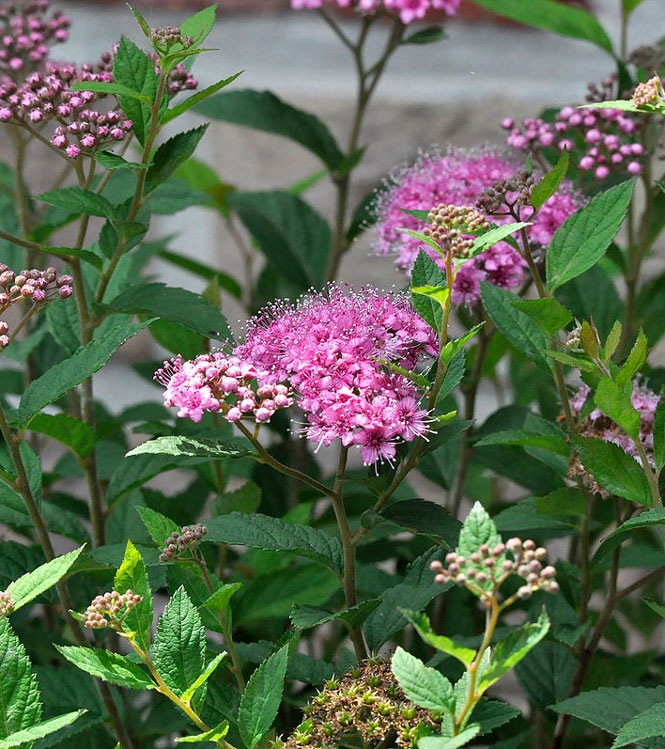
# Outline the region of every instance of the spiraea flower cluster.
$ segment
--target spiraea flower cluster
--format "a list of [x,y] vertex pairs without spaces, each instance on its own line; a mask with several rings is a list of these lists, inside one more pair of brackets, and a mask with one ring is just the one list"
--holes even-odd
[[665,92],[662,81],[657,74],[647,81],[638,85],[633,93],[632,100],[635,105],[639,107],[661,107],[665,102]]
[[127,590],[124,594],[113,591],[95,597],[83,615],[85,627],[92,629],[100,629],[108,627],[118,628],[130,610],[142,601],[142,597],[131,590]]
[[36,69],[48,58],[50,45],[67,41],[71,21],[58,10],[49,13],[50,3],[46,0],[19,0],[15,2],[4,3],[0,8],[0,70],[11,79],[16,79],[20,75],[24,75]]
[[286,386],[278,382],[261,384],[266,374],[245,359],[216,352],[198,356],[195,360],[183,361],[181,355],[167,362],[155,373],[154,379],[165,387],[164,402],[165,407],[178,407],[178,417],[200,422],[205,412],[220,413],[229,421],[252,420],[259,424],[269,421],[277,410],[287,408],[293,403],[292,391]]
[[423,233],[431,238],[439,244],[444,252],[457,259],[463,259],[469,255],[474,243],[474,235],[467,232],[484,232],[490,228],[486,218],[473,208],[466,206],[460,206],[441,204],[430,211],[428,215],[430,226]]
[[428,432],[428,412],[419,406],[423,391],[411,378],[390,368],[391,362],[408,371],[415,371],[437,354],[438,345],[434,332],[416,313],[405,296],[380,293],[371,287],[347,292],[341,286],[331,285],[325,293],[307,295],[294,304],[278,303],[264,310],[247,325],[244,343],[236,349],[236,354],[264,371],[259,380],[262,385],[288,380],[307,419],[303,432],[308,439],[327,446],[338,438],[345,447],[357,446],[366,465],[394,459],[398,442],[409,441]]
[[[554,147],[560,150],[566,149],[576,155],[576,163],[582,171],[591,172],[597,180],[604,180],[612,173],[639,175],[643,169],[640,160],[645,151],[639,140],[639,115],[616,109],[596,109],[565,106],[556,115],[553,122],[547,122],[540,118],[528,118],[519,124],[509,117],[502,122],[502,126],[509,131],[507,142],[513,148],[531,153],[540,161],[542,149]],[[588,101],[601,101],[613,99],[614,78],[610,77],[599,87],[594,84],[589,85]]]
[[461,0],[291,0],[291,6],[295,9],[317,9],[332,4],[342,8],[352,8],[357,12],[364,15],[385,12],[398,15],[401,21],[405,24],[424,19],[430,11],[442,11],[449,16],[453,16],[457,13]]
[[322,747],[340,747],[360,738],[366,747],[381,746],[415,747],[418,739],[435,731],[438,727],[436,714],[417,707],[407,700],[391,671],[389,662],[370,658],[339,680],[331,680],[304,710],[307,718],[286,741],[277,742],[276,746],[292,749],[303,746]]
[[435,573],[435,581],[440,584],[451,582],[463,585],[480,598],[487,601],[496,596],[500,586],[511,576],[516,574],[526,582],[517,590],[517,598],[527,599],[536,591],[541,590],[552,593],[558,592],[559,586],[555,579],[556,571],[553,566],[545,566],[544,561],[547,556],[547,550],[530,539],[523,540],[516,537],[490,547],[487,543],[480,545],[477,551],[470,554],[468,558],[456,552],[450,552],[446,557],[447,568],[439,561],[432,561],[431,568]]
[[[417,232],[422,231],[422,223],[403,210],[429,210],[441,204],[464,206],[475,206],[485,190],[501,180],[508,180],[523,168],[520,159],[508,150],[484,146],[472,150],[450,149],[444,153],[436,149],[421,155],[415,164],[401,168],[393,173],[389,179],[386,190],[379,194],[375,205],[378,239],[375,249],[378,254],[393,254],[398,267],[409,272],[421,249],[425,250],[433,260],[443,267],[442,261],[433,250],[424,246],[418,239],[399,231],[402,227]],[[486,281],[507,289],[519,286],[524,278],[526,263],[511,246],[503,242],[478,255],[461,267],[453,287],[452,299],[454,304],[475,305],[480,297],[480,281]],[[547,245],[557,228],[582,205],[582,198],[565,180],[555,195],[550,198],[535,217],[528,230],[530,241]],[[498,224],[514,221],[507,215],[495,219]],[[522,220],[528,220],[525,212]]]
[[151,41],[156,51],[161,54],[167,54],[175,47],[186,49],[190,47],[194,42],[193,38],[188,36],[184,36],[180,28],[172,26],[156,28],[151,30]]
[[175,531],[168,537],[164,549],[160,555],[160,561],[165,562],[173,561],[181,557],[186,551],[194,549],[201,540],[208,532],[208,528],[201,524],[195,524],[193,525],[184,526],[180,532]]
[[7,591],[0,591],[0,618],[7,616],[14,610],[15,603],[11,594]]
[[[570,402],[573,413],[577,418],[582,418],[579,433],[584,436],[598,438],[617,445],[626,453],[641,462],[635,442],[622,428],[608,417],[598,408],[589,409],[587,403],[591,390],[584,383]],[[653,436],[655,413],[662,396],[654,392],[639,380],[634,379],[631,397],[632,406],[640,415],[640,426],[639,439],[652,469],[656,467],[653,458],[654,437]],[[593,492],[605,497],[610,496],[584,467],[579,458],[575,457],[571,463],[570,476],[581,476]]]
[[[56,298],[69,298],[73,292],[73,278],[68,275],[58,275],[55,268],[50,267],[45,270],[35,269],[24,269],[17,274],[5,265],[0,263],[0,314],[5,312],[16,303],[27,300],[35,305],[43,305]],[[10,342],[8,324],[0,319],[0,348],[5,348]]]

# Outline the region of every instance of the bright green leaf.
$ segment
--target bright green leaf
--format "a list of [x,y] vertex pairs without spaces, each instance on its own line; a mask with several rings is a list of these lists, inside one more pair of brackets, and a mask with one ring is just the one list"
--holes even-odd
[[421,660],[413,656],[398,646],[391,660],[392,671],[406,697],[415,704],[429,710],[435,710],[450,714],[455,712],[455,700],[452,685],[448,679],[435,669],[425,666]]
[[96,677],[119,686],[139,690],[147,690],[154,689],[155,685],[145,670],[122,655],[109,651],[76,646],[61,646],[55,645],[56,649],[69,661],[78,668]]

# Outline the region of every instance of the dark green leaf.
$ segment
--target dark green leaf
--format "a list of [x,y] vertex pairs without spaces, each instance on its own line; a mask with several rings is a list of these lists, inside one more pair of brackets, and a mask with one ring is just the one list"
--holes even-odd
[[546,174],[542,178],[532,189],[531,194],[531,204],[538,210],[555,194],[558,189],[568,170],[569,164],[569,151],[565,147],[561,152],[556,165]]
[[181,268],[210,281],[216,281],[220,287],[238,299],[242,299],[242,289],[239,283],[234,278],[223,272],[209,267],[189,257],[167,250],[160,252],[160,257],[175,266]]
[[383,517],[392,522],[415,533],[431,536],[445,543],[450,549],[454,548],[458,540],[461,524],[456,518],[452,517],[446,509],[434,502],[421,499],[413,499],[394,503],[388,506],[382,513]]
[[207,124],[185,132],[177,134],[158,147],[153,159],[153,164],[147,172],[144,194],[147,196],[174,174],[178,167],[184,163],[194,152],[207,129]]
[[556,334],[573,319],[572,314],[562,305],[556,300],[552,298],[545,298],[541,299],[523,300],[513,302],[513,306],[527,315],[538,324],[545,333],[551,336]]
[[454,715],[455,709],[455,699],[452,685],[448,679],[435,669],[424,665],[422,661],[404,650],[399,646],[393,655],[391,662],[392,671],[406,697],[415,704],[428,710],[435,710]]
[[612,745],[612,749],[634,744],[644,744],[646,739],[659,738],[665,738],[665,701],[651,706],[637,715],[621,727],[616,739]]
[[307,629],[317,627],[327,622],[340,620],[351,629],[358,628],[380,603],[380,599],[371,599],[362,602],[353,607],[335,612],[312,606],[294,606],[290,616],[292,622],[295,627],[301,629]]
[[209,86],[194,94],[183,101],[167,110],[161,119],[161,124],[166,124],[207,99],[211,96],[232,83],[241,75],[243,70],[227,78]]
[[402,42],[402,44],[414,44],[421,45],[433,43],[443,40],[447,37],[443,28],[435,26],[432,26],[416,32],[406,37]]
[[167,456],[217,459],[226,457],[237,458],[246,457],[255,455],[251,449],[231,443],[205,439],[197,439],[179,435],[161,437],[144,443],[127,453],[127,457],[141,455],[160,455]]
[[634,440],[639,438],[641,419],[640,415],[633,406],[631,400],[631,394],[625,391],[608,377],[604,377],[600,382],[594,396],[594,401],[597,407],[607,416],[615,422]]
[[45,737],[70,725],[76,721],[87,711],[84,710],[77,710],[41,722],[16,732],[0,740],[0,745],[5,749],[29,745],[32,746],[32,742],[36,741]]
[[75,216],[86,214],[111,219],[115,217],[115,210],[113,206],[106,198],[91,191],[78,187],[70,187],[40,194],[37,199],[50,205],[66,210],[70,215]]
[[105,681],[127,688],[141,690],[155,689],[155,685],[143,668],[124,657],[111,651],[90,649],[85,647],[55,645],[56,649],[69,661],[82,670]]
[[41,703],[39,687],[25,649],[11,628],[7,617],[0,620],[0,740],[20,730],[28,728],[41,720]]
[[[113,80],[137,93],[147,96],[152,103],[155,98],[158,87],[158,77],[155,71],[155,64],[145,52],[132,42],[123,36],[120,40],[113,64]],[[146,126],[150,116],[150,108],[140,100],[127,96],[120,95],[117,100],[128,117],[133,123],[133,132],[142,146],[145,142]]]
[[85,458],[95,447],[96,437],[92,428],[80,420],[66,414],[52,414],[40,413],[33,418],[30,424],[30,430],[46,435],[68,446],[79,458]]

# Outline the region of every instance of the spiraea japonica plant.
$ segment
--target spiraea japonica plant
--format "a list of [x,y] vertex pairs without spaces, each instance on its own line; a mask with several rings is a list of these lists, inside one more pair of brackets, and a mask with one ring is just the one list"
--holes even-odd
[[[662,470],[665,465],[665,377],[657,347],[665,331],[665,273],[658,267],[665,217],[663,154],[665,47],[659,39],[630,50],[626,31],[640,0],[617,0],[622,20],[619,49],[592,13],[552,0],[476,0],[477,4],[519,22],[584,40],[607,54],[607,79],[522,120],[497,110],[494,144],[430,146],[407,164],[383,164],[374,190],[356,205],[358,167],[370,148],[362,125],[390,61],[404,47],[444,40],[444,29],[426,24],[458,14],[459,0],[291,0],[292,9],[317,14],[348,52],[358,83],[342,145],[322,120],[266,92],[243,88],[225,53],[210,49],[217,8],[211,5],[177,25],[153,28],[135,8],[136,32],[88,63],[61,61],[71,21],[45,0],[0,3],[0,132],[8,159],[0,165],[0,685],[0,746],[161,748],[187,742],[226,747],[497,747],[661,746],[665,738],[664,575]],[[296,184],[259,192],[229,185],[195,153],[209,118],[288,138],[318,157],[322,170]],[[223,222],[242,260],[243,278],[175,250],[152,218],[178,212],[201,205]],[[93,376],[135,335],[142,360],[133,367],[149,395],[136,406],[109,405]],[[373,262],[402,271],[402,289],[383,290],[338,276],[345,255],[371,248]],[[203,294],[153,280],[160,262],[206,282]],[[326,218],[309,203],[308,188],[328,181],[330,196]],[[205,64],[228,67],[222,79],[202,90],[196,79]],[[220,310],[231,299],[244,310],[244,321],[231,327]],[[179,123],[184,113],[202,119],[189,129]]]

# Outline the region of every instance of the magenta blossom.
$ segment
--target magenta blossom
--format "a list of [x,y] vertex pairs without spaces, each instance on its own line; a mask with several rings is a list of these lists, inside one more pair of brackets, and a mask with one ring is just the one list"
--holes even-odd
[[330,4],[335,4],[339,7],[346,8],[350,7],[360,14],[373,14],[383,11],[396,14],[405,25],[415,21],[424,19],[430,11],[435,10],[443,11],[449,16],[455,16],[458,10],[461,0],[291,0],[291,6],[295,9],[318,9]]
[[434,332],[414,311],[406,297],[395,294],[381,295],[376,289],[366,288],[346,293],[342,287],[333,285],[324,293],[305,296],[295,304],[279,303],[264,310],[247,325],[244,343],[233,353],[267,373],[258,380],[267,383],[288,380],[307,419],[303,432],[308,439],[327,446],[337,439],[346,447],[357,446],[366,465],[394,459],[399,442],[408,442],[428,432],[428,411],[419,406],[423,393],[413,379],[390,368],[389,362],[413,372],[437,355],[438,345]]
[[[429,210],[440,204],[473,206],[481,196],[495,181],[508,179],[522,166],[519,158],[505,149],[486,145],[472,150],[449,149],[444,153],[437,149],[422,154],[414,164],[397,170],[390,177],[387,190],[378,197],[376,205],[378,240],[376,244],[377,255],[394,254],[397,266],[409,273],[421,248],[443,267],[442,259],[419,240],[398,230],[404,228],[422,232],[423,221],[404,213],[404,209]],[[480,299],[480,281],[488,281],[506,289],[514,288],[520,285],[524,277],[526,264],[519,254],[506,243],[501,243],[466,263],[460,269],[453,290],[453,303],[473,305]],[[556,230],[582,204],[583,198],[565,181],[555,195],[550,198],[537,215],[528,230],[530,241],[543,245],[548,244]],[[514,219],[508,216],[491,220],[501,223],[508,223]],[[529,210],[523,209],[522,220],[529,220]]]

